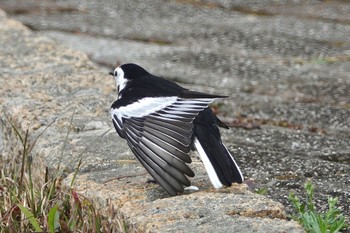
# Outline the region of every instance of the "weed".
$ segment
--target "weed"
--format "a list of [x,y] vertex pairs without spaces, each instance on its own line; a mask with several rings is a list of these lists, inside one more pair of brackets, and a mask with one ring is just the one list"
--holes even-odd
[[329,197],[328,200],[328,209],[326,212],[322,213],[317,212],[313,202],[314,194],[314,188],[313,184],[309,181],[307,181],[304,186],[306,193],[307,193],[305,202],[300,201],[300,200],[294,193],[290,193],[288,198],[292,206],[295,210],[297,214],[290,216],[295,220],[301,223],[304,227],[307,232],[314,233],[335,233],[347,227],[345,222],[345,218],[341,212],[336,207],[338,200],[337,198]]
[[[32,167],[33,158],[31,152],[38,139],[53,122],[49,124],[30,144],[29,129],[23,135],[8,119],[15,134],[19,140],[22,149],[19,156],[15,155],[11,157],[20,159],[16,159],[4,161],[0,159],[0,232],[8,233],[13,232],[97,232],[123,232],[127,229],[124,228],[125,223],[120,223],[118,219],[116,224],[111,224],[111,219],[104,218],[96,208],[92,200],[76,192],[72,187],[77,173],[82,163],[82,155],[76,167],[73,179],[71,183],[71,187],[65,190],[61,187],[61,182],[63,178],[60,171],[56,177],[49,177],[48,168],[41,180],[41,184],[38,179],[33,180]],[[65,141],[61,152],[61,157],[64,151],[67,141]],[[68,132],[65,140],[68,140]],[[59,171],[60,165],[56,168]],[[114,215],[114,209],[112,209]]]

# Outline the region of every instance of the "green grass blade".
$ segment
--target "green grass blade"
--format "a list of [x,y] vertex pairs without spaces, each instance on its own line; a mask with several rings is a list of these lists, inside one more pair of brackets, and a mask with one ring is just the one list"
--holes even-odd
[[30,153],[34,147],[38,140],[44,133],[56,120],[56,118],[48,124],[36,137],[33,141],[28,149],[28,153]]
[[20,133],[12,122],[7,116],[6,118],[10,124],[12,128],[15,132],[15,133],[19,138],[22,144],[24,143],[24,141],[21,135],[21,133]]
[[59,219],[59,212],[57,211],[58,207],[56,203],[56,205],[50,209],[48,216],[48,225],[50,233],[55,233],[55,230],[59,228],[60,228]]
[[35,218],[34,217],[34,216],[29,209],[20,204],[17,204],[17,205],[20,209],[21,211],[29,221],[33,227],[36,232],[43,232],[43,231],[40,227],[38,220]]
[[65,138],[63,142],[63,147],[62,145],[61,153],[59,157],[59,162],[57,168],[58,171],[60,171],[61,164],[63,157],[64,152],[67,146],[68,142],[69,135],[71,131],[71,127],[73,124],[73,119],[76,112],[76,108],[74,108],[72,116],[71,116],[69,125]]

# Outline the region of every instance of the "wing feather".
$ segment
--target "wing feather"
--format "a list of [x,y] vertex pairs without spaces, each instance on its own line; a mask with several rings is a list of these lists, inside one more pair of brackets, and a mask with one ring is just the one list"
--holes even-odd
[[190,150],[189,146],[187,150],[185,147],[185,151],[180,150],[183,148],[178,148],[175,146],[162,140],[163,139],[157,138],[157,137],[153,135],[148,133],[149,132],[144,132],[142,136],[146,138],[150,141],[159,147],[160,147],[179,158],[181,160],[187,163],[191,163],[191,160],[188,154],[188,153]]
[[154,129],[150,127],[145,127],[144,130],[146,132],[163,141],[181,150],[182,151],[187,151],[188,145],[184,145],[183,141],[182,143],[181,140],[183,138],[175,138],[170,135]]
[[164,160],[176,168],[181,171],[188,176],[193,177],[194,175],[193,171],[181,160],[179,158],[165,150],[157,145],[146,139],[141,142],[144,144],[153,151],[154,151],[158,152],[155,154],[161,155]]
[[[169,97],[163,104],[158,97],[152,106],[152,98],[148,98],[147,101],[143,101],[148,107],[142,106],[138,109],[136,103],[132,103],[132,110],[124,106],[119,108],[112,109],[112,116],[113,122],[119,131],[123,133],[130,147],[135,155],[142,164],[153,177],[169,194],[174,195],[184,190],[184,186],[189,186],[190,182],[188,178],[194,176],[193,171],[188,167],[187,163],[191,163],[191,159],[189,155],[190,147],[192,141],[193,125],[193,121],[200,111],[206,108],[213,99],[190,99]],[[148,109],[153,109],[157,111],[152,112]],[[146,112],[139,110],[143,108]]]
[[157,182],[171,195],[176,195],[183,190],[183,186],[181,190],[181,186],[177,189],[173,186],[177,186],[175,181],[176,185],[168,183],[175,180],[171,177],[167,177],[169,176],[165,173],[165,175],[160,175],[154,170],[157,169],[157,165],[153,163],[149,164],[146,162],[146,158],[144,158],[137,148],[131,148],[133,152],[138,159],[146,169]]
[[191,131],[184,132],[180,133],[173,130],[175,129],[168,128],[161,125],[151,124],[148,122],[146,122],[144,123],[145,127],[146,127],[168,136],[169,137],[173,138],[175,140],[185,146],[189,146],[192,140],[191,139]]
[[168,125],[169,128],[177,128],[179,131],[184,130],[188,131],[192,131],[193,126],[192,124],[188,124],[188,122],[177,121],[173,119],[171,119],[164,117],[154,115],[150,115],[147,119],[147,121],[152,122],[155,124],[166,125]]
[[185,185],[190,185],[190,182],[186,176],[181,172],[169,163],[165,161],[162,157],[159,156],[159,152],[161,155],[162,151],[158,150],[154,151],[149,148],[146,143],[142,142],[148,139],[143,138],[140,143],[139,149],[140,148],[143,153],[160,167],[158,174],[161,175],[165,173],[165,172],[168,173],[177,180],[181,183]]

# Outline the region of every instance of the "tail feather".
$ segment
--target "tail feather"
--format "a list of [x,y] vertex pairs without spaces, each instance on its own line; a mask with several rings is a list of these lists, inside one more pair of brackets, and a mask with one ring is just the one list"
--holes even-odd
[[218,126],[219,121],[217,117],[212,113],[210,109],[206,109],[197,116],[194,122],[194,144],[205,167],[211,182],[215,188],[220,188],[224,185],[229,187],[234,182],[238,183],[242,183],[244,179],[240,170],[233,157],[222,142],[221,137]]
[[208,174],[210,180],[214,187],[218,189],[222,187],[223,185],[215,170],[209,158],[203,148],[201,144],[197,138],[195,138],[194,143],[194,144],[202,161]]

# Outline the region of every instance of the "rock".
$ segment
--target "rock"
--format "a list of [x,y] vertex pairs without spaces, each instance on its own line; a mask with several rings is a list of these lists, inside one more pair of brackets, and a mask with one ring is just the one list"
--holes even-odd
[[[93,176],[79,176],[75,183],[77,189],[85,196],[93,199],[97,205],[102,207],[107,205],[107,200],[111,200],[118,208],[119,212],[122,216],[126,217],[125,221],[129,230],[143,232],[186,232],[190,229],[195,232],[272,232],[304,232],[302,228],[296,227],[295,223],[286,220],[286,216],[283,205],[270,200],[262,195],[255,194],[247,190],[247,186],[243,185],[235,185],[220,191],[208,190],[201,191],[174,197],[168,197],[158,198],[155,189],[160,190],[155,184],[146,185],[145,179],[139,176],[129,176],[105,182],[97,182],[93,179],[100,176],[99,171]],[[72,174],[65,181],[69,185]],[[114,192],[109,191],[111,186],[114,188]]]

